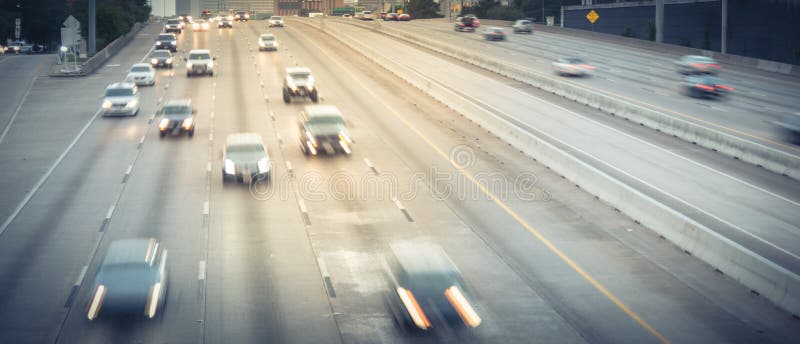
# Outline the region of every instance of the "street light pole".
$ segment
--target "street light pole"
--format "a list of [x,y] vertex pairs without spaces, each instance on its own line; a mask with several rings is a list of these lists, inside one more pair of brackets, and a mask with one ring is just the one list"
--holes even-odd
[[96,0],[89,0],[88,13],[89,28],[88,31],[88,56],[93,56],[96,51]]

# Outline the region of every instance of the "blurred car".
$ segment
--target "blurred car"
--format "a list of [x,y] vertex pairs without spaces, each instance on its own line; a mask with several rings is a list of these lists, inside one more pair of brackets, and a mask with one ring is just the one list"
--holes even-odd
[[169,33],[174,32],[179,34],[182,32],[183,26],[180,20],[176,19],[168,19],[164,26],[164,31],[165,33]]
[[678,72],[682,74],[716,74],[721,67],[714,59],[705,56],[691,55],[687,55],[675,62],[678,68]]
[[282,17],[278,16],[271,16],[268,20],[268,27],[284,27],[284,21]]
[[197,32],[198,31],[208,31],[209,29],[209,23],[202,19],[198,19],[198,20],[192,23],[192,27],[193,31]]
[[234,21],[242,21],[247,22],[249,19],[249,15],[247,12],[243,11],[236,11],[234,15]]
[[6,48],[7,53],[23,54],[30,54],[34,52],[33,49],[34,45],[26,43],[23,39],[22,41],[13,41],[9,42]]
[[499,41],[506,40],[506,34],[505,29],[504,29],[500,27],[488,27],[486,28],[485,28],[483,33],[484,39],[491,41]]
[[461,32],[474,32],[479,26],[479,21],[476,17],[472,16],[465,16],[463,17],[458,17],[456,22],[454,24],[454,30]]
[[440,246],[432,244],[404,242],[390,243],[390,249],[384,256],[383,267],[389,289],[386,294],[387,304],[395,320],[407,330],[429,331],[437,327],[455,326],[478,327],[482,321],[469,300],[467,288],[459,271]]
[[530,20],[518,20],[512,25],[512,29],[514,33],[533,33],[533,22]]
[[283,99],[286,104],[290,103],[292,98],[302,97],[303,98],[308,97],[314,102],[318,102],[318,92],[315,86],[315,80],[309,68],[305,67],[287,67],[283,87]]
[[552,64],[554,70],[558,75],[567,76],[590,76],[595,68],[584,61],[578,58],[560,58]]
[[410,21],[411,19],[411,15],[406,13],[401,14],[397,15],[397,21]]
[[115,315],[122,314],[143,316],[148,319],[154,318],[161,312],[165,305],[168,285],[167,257],[169,252],[155,238],[137,238],[116,240],[110,244],[92,285],[92,292],[86,308],[88,320],[95,320],[101,315]]
[[347,155],[351,154],[351,144],[353,143],[341,112],[335,106],[327,105],[315,105],[311,106],[305,106],[303,111],[300,114],[298,125],[300,133],[300,144],[302,152],[306,155],[317,155],[322,152],[329,154],[343,153]]
[[388,13],[386,12],[380,12],[379,14],[379,18],[383,20],[387,20],[385,19]]
[[259,51],[268,50],[278,50],[278,43],[276,38],[274,34],[262,34],[259,38],[258,43]]
[[192,16],[191,16],[187,14],[184,14],[179,16],[179,20],[184,23],[187,24],[191,24],[193,20]]
[[8,48],[4,45],[0,44],[0,54],[5,54],[7,52]]
[[150,64],[146,63],[139,63],[133,65],[129,70],[125,80],[129,82],[133,82],[138,86],[142,86],[146,85],[151,86],[155,84],[155,70]]
[[191,77],[193,75],[206,75],[213,76],[214,72],[214,61],[216,58],[211,56],[210,50],[206,49],[195,49],[190,51],[188,55],[184,60],[187,61],[186,66],[186,73],[187,77]]
[[781,119],[774,123],[781,129],[783,137],[789,142],[792,143],[800,143],[800,112],[796,112],[785,116]]
[[253,180],[271,180],[270,169],[271,162],[265,147],[261,135],[254,133],[237,133],[228,135],[223,151],[223,183],[231,181],[242,182],[249,185]]
[[227,16],[219,16],[217,20],[217,24],[218,28],[231,28],[233,27],[232,20]]
[[352,15],[348,14],[344,14],[343,13],[342,18],[349,19],[353,18],[352,17]]
[[154,50],[150,57],[150,63],[154,68],[161,67],[166,67],[172,69],[173,65],[173,57],[170,50]]
[[158,34],[156,41],[154,49],[164,49],[169,50],[172,52],[177,52],[177,39],[175,35],[171,33]]
[[192,108],[191,100],[186,99],[167,101],[159,111],[158,113],[162,118],[159,123],[159,132],[161,139],[169,133],[176,135],[186,133],[189,137],[193,136],[195,130],[194,115],[197,111]]
[[129,82],[121,82],[117,83],[113,83],[106,88],[102,104],[102,111],[104,116],[115,115],[127,115],[134,116],[138,113],[140,106],[140,98],[137,85],[136,84]]
[[699,75],[697,76],[690,76],[684,79],[682,86],[688,95],[695,98],[716,98],[724,96],[733,91],[733,87],[728,85],[719,77],[708,75]]
[[396,13],[387,13],[382,19],[385,21],[397,21],[398,19],[398,14]]

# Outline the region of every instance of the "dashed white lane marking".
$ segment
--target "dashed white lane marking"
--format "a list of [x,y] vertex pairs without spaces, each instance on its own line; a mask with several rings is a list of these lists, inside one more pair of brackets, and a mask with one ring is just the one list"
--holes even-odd
[[400,200],[395,198],[396,199],[393,199],[395,205],[401,210],[406,210],[406,209],[402,203],[401,204]]
[[285,160],[285,162],[286,167],[289,173],[293,172],[293,168],[291,162],[287,160],[286,162]]
[[298,199],[298,204],[300,209],[302,213],[307,214],[308,212],[305,204],[303,199]]
[[209,161],[207,164],[207,172],[211,172],[212,163]]
[[213,141],[213,133],[209,133],[209,141]]
[[131,166],[130,164],[126,170],[125,175],[130,175],[132,171],[133,166],[131,163]]
[[88,269],[88,265],[84,265],[81,269],[79,275],[74,284],[74,286],[79,286],[81,285],[86,273]]
[[212,111],[210,114],[210,118],[213,119],[214,119],[215,115],[215,112]]
[[371,161],[367,158],[365,158],[363,159],[368,168],[373,169],[374,167],[374,166]]
[[116,207],[116,204],[112,204],[108,210],[105,218],[106,220],[110,220],[111,216],[112,217]]
[[145,140],[145,136],[142,136],[139,141],[139,145],[142,145],[143,144]]
[[206,279],[206,262],[205,260],[201,260],[199,263],[198,270],[198,280],[202,281]]
[[203,215],[208,215],[209,213],[209,203],[208,201],[204,201],[203,206]]

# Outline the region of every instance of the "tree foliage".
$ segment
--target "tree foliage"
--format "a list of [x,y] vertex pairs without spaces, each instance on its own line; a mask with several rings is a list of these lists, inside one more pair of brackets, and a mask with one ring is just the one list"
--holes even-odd
[[433,0],[410,0],[407,5],[406,12],[410,14],[413,18],[417,19],[430,18],[438,18],[443,16],[438,14],[439,8],[439,4],[434,2]]
[[472,12],[480,18],[504,20],[514,20],[522,18],[523,16],[522,12],[517,8],[512,6],[503,6],[498,0],[480,0],[478,5],[472,8]]

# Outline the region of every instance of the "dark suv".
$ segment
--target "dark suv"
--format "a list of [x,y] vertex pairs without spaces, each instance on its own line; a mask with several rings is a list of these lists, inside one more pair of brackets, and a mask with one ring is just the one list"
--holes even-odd
[[317,155],[321,153],[331,154],[342,153],[348,155],[352,153],[350,147],[353,142],[351,138],[342,115],[337,107],[328,105],[314,105],[312,106],[306,106],[300,114],[298,125],[300,132],[300,144],[302,152],[306,155]]
[[163,34],[159,34],[155,41],[155,50],[168,50],[172,52],[177,52],[177,39],[175,35],[171,33],[165,33]]
[[160,137],[163,138],[169,133],[176,135],[187,133],[189,137],[193,136],[195,128],[194,123],[194,115],[197,111],[192,109],[191,101],[187,99],[180,100],[171,100],[166,102],[159,112],[162,118],[159,124]]
[[314,103],[318,102],[318,93],[314,84],[315,82],[314,78],[309,68],[305,67],[290,67],[286,69],[286,74],[283,87],[283,99],[285,103],[290,103],[291,99],[297,97],[310,98]]

